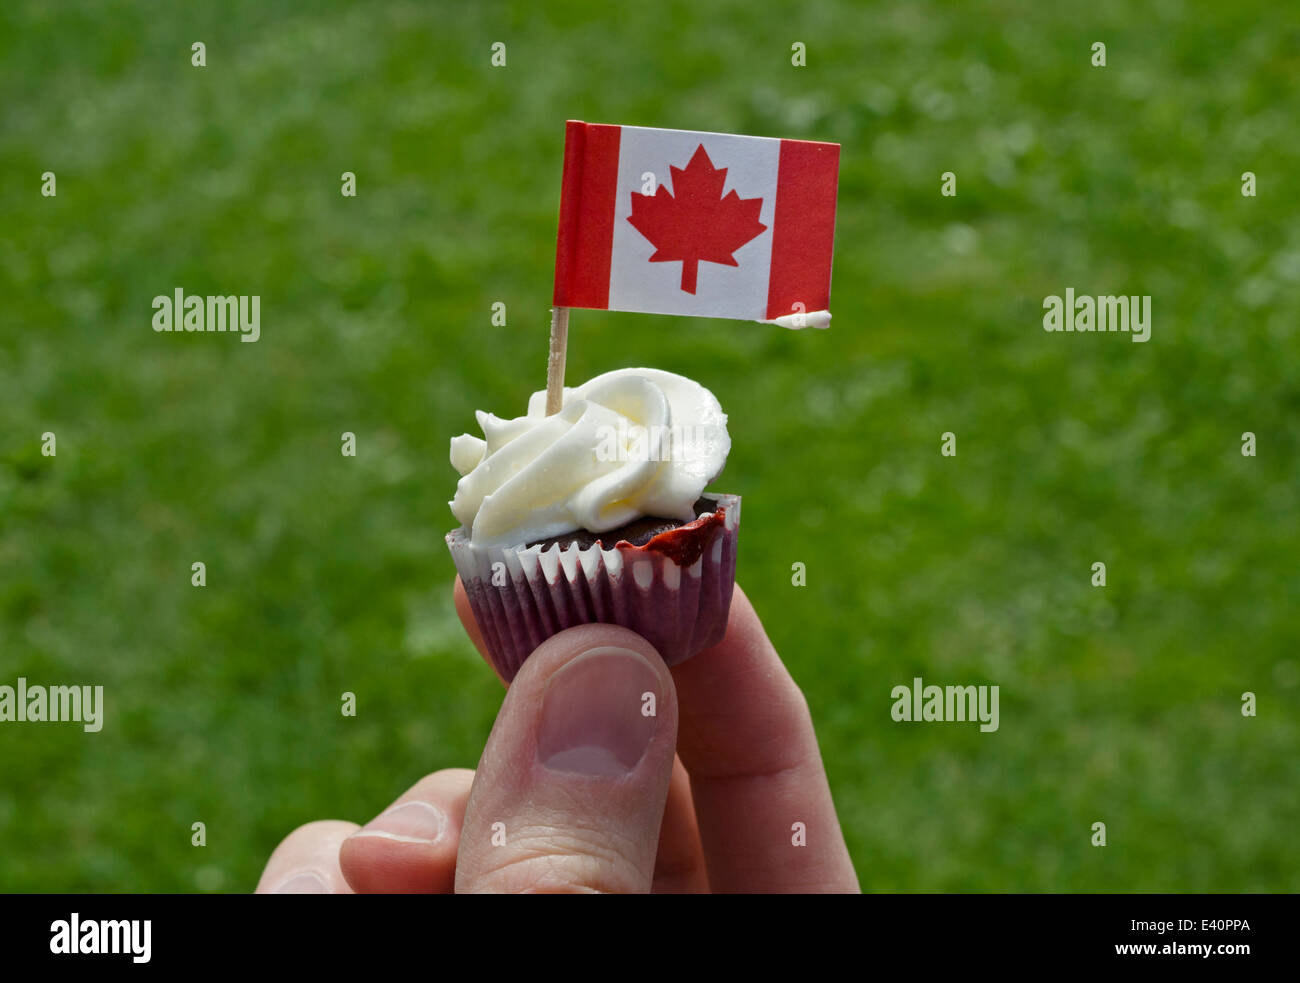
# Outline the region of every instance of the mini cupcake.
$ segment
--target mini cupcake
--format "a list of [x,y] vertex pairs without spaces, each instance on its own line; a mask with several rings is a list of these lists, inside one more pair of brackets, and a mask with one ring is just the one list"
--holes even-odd
[[510,682],[527,656],[551,635],[575,625],[597,622],[623,625],[647,638],[670,666],[682,662],[724,637],[734,582],[740,505],[739,496],[703,493],[723,469],[730,446],[725,415],[713,394],[689,378],[656,369],[634,368],[607,372],[576,388],[565,388],[561,411],[545,415],[545,390],[532,394],[526,415],[508,420],[479,410],[476,415],[485,439],[465,434],[451,440],[451,463],[461,475],[450,509],[462,525],[445,537],[495,667]]

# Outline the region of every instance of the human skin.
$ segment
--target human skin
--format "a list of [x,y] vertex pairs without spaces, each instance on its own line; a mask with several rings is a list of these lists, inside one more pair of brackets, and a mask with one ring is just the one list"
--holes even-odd
[[[737,584],[724,641],[670,670],[643,637],[615,625],[583,625],[558,633],[537,648],[510,685],[476,770],[446,769],[424,777],[367,825],[330,820],[308,823],[289,834],[274,851],[259,881],[257,893],[409,893],[536,892],[691,893],[858,892],[858,882],[838,823],[806,699],[784,667],[747,598]],[[459,578],[454,585],[456,609],[481,655],[486,649]]]

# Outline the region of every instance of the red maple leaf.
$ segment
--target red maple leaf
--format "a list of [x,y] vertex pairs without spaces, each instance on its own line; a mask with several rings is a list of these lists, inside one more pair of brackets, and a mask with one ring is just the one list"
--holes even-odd
[[661,183],[654,196],[632,193],[632,212],[628,221],[657,248],[649,258],[650,262],[682,261],[681,290],[692,294],[696,293],[698,262],[705,261],[734,266],[740,265],[731,254],[768,228],[758,221],[762,204],[762,198],[741,199],[734,189],[723,198],[727,168],[715,169],[701,143],[684,170],[670,165],[673,194]]

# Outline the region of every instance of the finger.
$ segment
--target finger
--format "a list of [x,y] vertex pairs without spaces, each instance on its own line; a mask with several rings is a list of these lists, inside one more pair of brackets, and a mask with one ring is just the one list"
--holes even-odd
[[[654,893],[705,893],[709,889],[690,791],[689,777],[679,759],[675,758],[659,843],[653,889]],[[487,663],[496,671],[463,584],[457,575],[454,585],[454,599],[457,612],[467,633]]]
[[466,590],[458,574],[454,582],[453,591],[455,608],[465,629],[471,640],[482,656],[491,663],[484,637],[475,617]]
[[343,840],[359,827],[354,823],[334,820],[311,822],[296,829],[280,843],[272,854],[255,890],[257,894],[280,893],[300,894],[317,893],[352,894],[351,890],[339,868],[339,848]]
[[689,775],[679,758],[675,758],[661,829],[651,893],[708,893],[709,887],[702,846],[691,796]]
[[554,635],[533,652],[511,684],[476,771],[463,826],[456,875],[457,892],[648,892],[651,886],[660,831],[673,764],[678,711],[671,676],[657,653],[644,639],[627,629],[606,625],[582,625]]
[[772,892],[859,891],[858,882],[840,830],[806,700],[781,661],[740,586],[735,587],[727,632],[721,643],[672,669],[682,715],[677,749],[691,777],[691,790],[713,892]]
[[340,868],[348,884],[356,893],[451,893],[454,885],[456,856],[465,809],[474,772],[468,769],[450,768],[428,775],[397,799],[388,809],[344,840],[339,851]]
[[472,607],[462,581],[458,574],[454,583],[454,603],[464,628],[478,651],[503,685],[509,686],[489,654],[486,642],[482,631],[473,612]]

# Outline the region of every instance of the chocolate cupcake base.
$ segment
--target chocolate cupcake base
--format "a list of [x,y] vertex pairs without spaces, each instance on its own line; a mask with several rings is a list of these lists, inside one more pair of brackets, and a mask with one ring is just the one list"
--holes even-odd
[[474,547],[462,526],[445,537],[495,667],[509,683],[529,654],[546,639],[567,628],[586,623],[619,624],[649,640],[670,667],[719,642],[725,634],[734,582],[740,511],[740,496],[706,494],[696,504],[697,519],[684,523],[669,519],[642,519],[606,534],[580,531],[516,547]]

